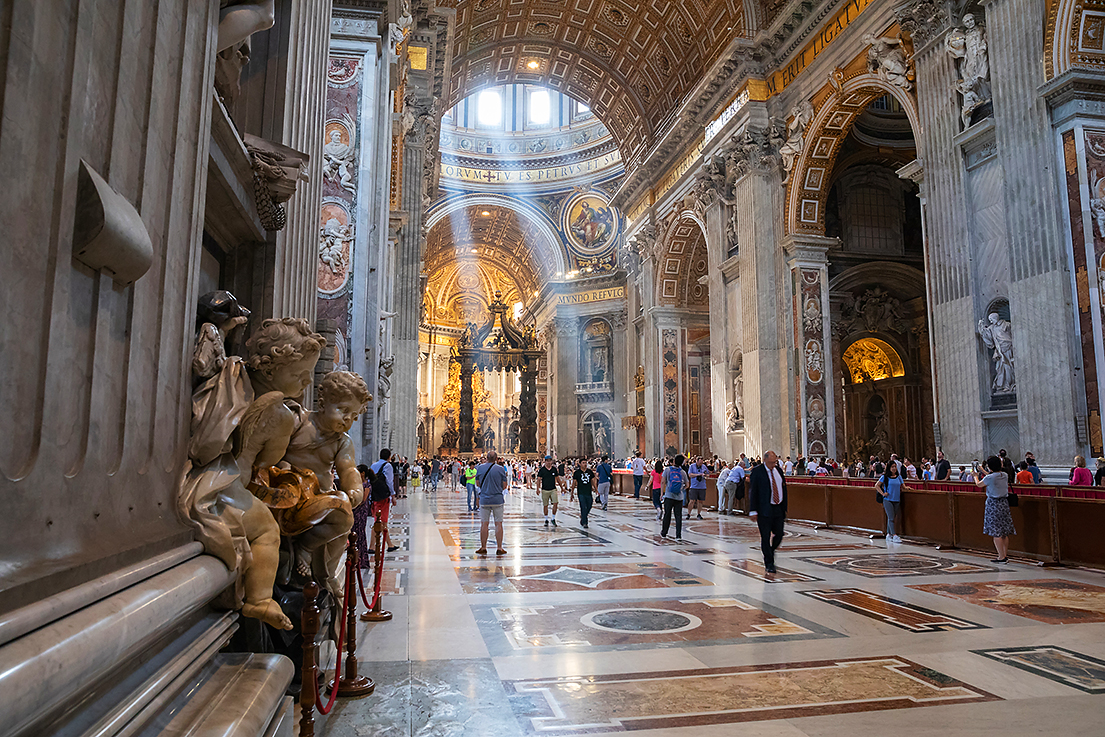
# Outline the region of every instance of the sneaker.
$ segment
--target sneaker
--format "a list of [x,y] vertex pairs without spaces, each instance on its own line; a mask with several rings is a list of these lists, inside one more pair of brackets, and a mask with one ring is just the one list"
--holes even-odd
[[1003,558],[991,559],[991,561],[990,562],[998,564],[1006,564],[1008,563],[1008,559],[1009,558],[1005,557]]
[[557,527],[557,523],[555,519],[552,519],[551,522],[553,527]]
[[676,536],[675,540],[678,542],[681,542],[682,540],[682,538],[680,536]]
[[547,518],[544,522],[544,526],[547,527],[549,526],[549,521]]
[[893,538],[893,542],[898,543],[902,543],[902,538],[898,535],[894,535]]
[[702,520],[703,518],[701,514],[698,514],[697,517],[697,519]]

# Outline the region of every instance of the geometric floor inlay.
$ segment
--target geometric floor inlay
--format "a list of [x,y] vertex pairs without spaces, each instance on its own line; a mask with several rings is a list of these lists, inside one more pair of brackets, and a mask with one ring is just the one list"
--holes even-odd
[[712,560],[707,559],[703,562],[715,565],[758,580],[770,583],[814,582],[824,580],[811,575],[776,566],[776,573],[769,573],[762,562],[752,559]]
[[[542,528],[526,526],[504,527],[504,547],[515,548],[558,546],[598,547],[608,545],[610,541],[584,531],[563,527]],[[478,528],[461,529],[457,526],[450,529],[440,528],[439,532],[447,548],[470,548],[475,549],[480,547],[479,532]],[[489,530],[489,537],[494,539],[494,530]]]
[[809,597],[883,622],[913,632],[929,632],[936,631],[986,629],[986,626],[956,618],[950,617],[939,612],[877,594],[856,589],[847,588],[830,590],[813,590],[798,592]]
[[487,565],[454,568],[465,593],[506,593],[544,591],[578,591],[590,589],[629,589],[698,586],[710,586],[711,582],[664,563],[627,563],[598,565],[582,564],[567,566],[522,565],[489,560]]
[[1105,662],[1088,656],[1055,646],[1040,645],[1038,646],[971,651],[977,654],[1018,668],[1088,693],[1099,694],[1105,693]]
[[579,648],[593,647],[611,650],[652,648],[683,644],[730,644],[772,640],[815,639],[840,636],[835,632],[760,602],[731,596],[711,599],[659,599],[610,603],[581,603],[568,606],[553,605],[503,606],[474,609],[486,645],[494,657],[524,650],[564,647]]
[[911,588],[962,600],[978,605],[1050,624],[1061,624],[1087,622],[1105,622],[1105,588],[1086,584],[1055,579],[1038,580],[910,585]]
[[[547,678],[503,682],[525,730],[544,734],[570,734],[668,728],[927,706],[939,704],[975,703],[1001,700],[996,696],[938,672],[896,656],[659,672]],[[528,705],[519,696],[529,696]]]
[[844,554],[799,558],[801,560],[840,571],[860,575],[871,578],[880,578],[892,576],[921,576],[997,572],[996,568],[914,553],[893,553],[889,554]]

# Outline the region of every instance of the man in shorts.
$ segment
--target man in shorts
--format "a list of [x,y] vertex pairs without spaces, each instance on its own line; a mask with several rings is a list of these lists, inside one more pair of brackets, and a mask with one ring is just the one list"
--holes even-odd
[[508,484],[506,469],[497,463],[498,457],[496,451],[490,451],[487,455],[487,461],[476,468],[476,482],[479,497],[480,531],[480,548],[476,551],[477,555],[486,555],[490,519],[494,516],[497,547],[496,555],[501,556],[506,554],[503,544],[503,513],[505,501],[504,493]]
[[703,462],[702,457],[696,457],[687,470],[690,481],[688,495],[687,517],[689,521],[692,506],[697,510],[697,519],[703,519],[701,513],[702,507],[706,499],[707,486],[706,481],[706,475],[709,469]]
[[[563,473],[558,469],[554,463],[552,456],[545,456],[543,465],[537,471],[538,485],[538,494],[542,501],[545,527],[549,527],[550,520],[554,528],[556,525],[556,516],[559,501],[558,488],[562,486]],[[550,504],[552,508],[552,514],[550,518],[549,511]]]

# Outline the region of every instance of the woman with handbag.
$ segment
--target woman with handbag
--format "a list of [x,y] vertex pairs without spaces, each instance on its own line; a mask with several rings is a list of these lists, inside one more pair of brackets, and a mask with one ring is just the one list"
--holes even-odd
[[901,537],[896,534],[895,525],[900,509],[902,491],[906,490],[905,481],[900,474],[897,465],[893,463],[888,463],[883,474],[876,483],[877,494],[880,499],[887,517],[887,531],[886,538],[888,542],[902,543]]
[[996,456],[990,456],[985,463],[985,468],[990,472],[982,475],[983,468],[976,464],[973,475],[976,486],[985,489],[986,495],[983,530],[984,534],[992,537],[998,557],[990,562],[1003,564],[1008,562],[1008,536],[1016,534],[1010,510],[1010,505],[1008,476],[1004,470],[1002,460]]

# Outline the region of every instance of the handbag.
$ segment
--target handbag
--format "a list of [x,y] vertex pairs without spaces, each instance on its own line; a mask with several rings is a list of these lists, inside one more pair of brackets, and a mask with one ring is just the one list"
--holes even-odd
[[1015,492],[1008,492],[1007,497],[1008,506],[1012,508],[1019,506],[1019,495]]

